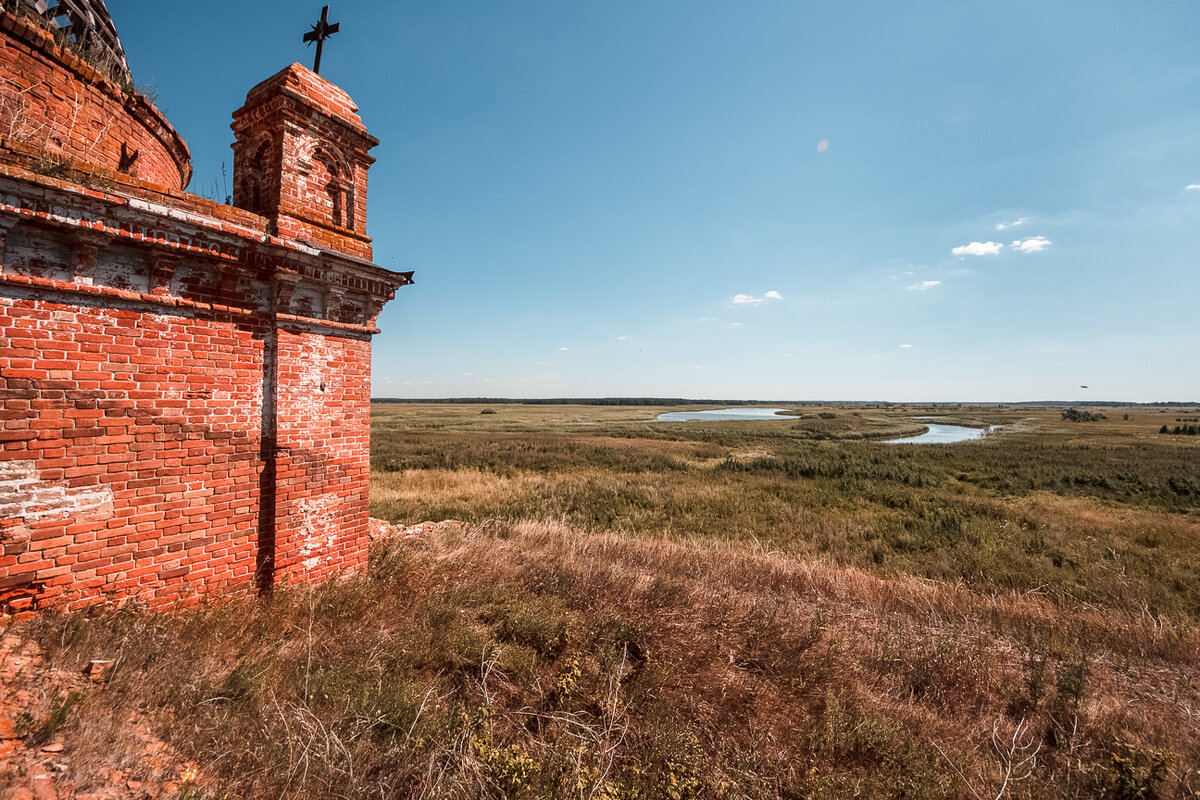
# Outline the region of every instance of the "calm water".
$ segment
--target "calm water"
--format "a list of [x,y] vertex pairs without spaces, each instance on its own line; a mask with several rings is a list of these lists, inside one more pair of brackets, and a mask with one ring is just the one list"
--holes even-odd
[[765,420],[797,420],[796,416],[779,415],[775,413],[786,409],[772,408],[728,408],[715,410],[670,412],[659,415],[656,421],[667,422],[708,421]]
[[927,423],[928,431],[923,434],[911,437],[889,440],[884,443],[908,443],[917,444],[950,443],[979,439],[983,438],[991,429],[974,428],[954,425]]
[[[797,416],[782,415],[775,413],[786,409],[774,408],[728,408],[712,410],[668,412],[658,416],[656,421],[665,422],[764,420],[797,420]],[[884,443],[907,443],[918,444],[951,443],[980,439],[997,426],[986,429],[926,422],[928,431],[921,435],[884,441]],[[932,419],[928,417],[917,417],[922,421]]]

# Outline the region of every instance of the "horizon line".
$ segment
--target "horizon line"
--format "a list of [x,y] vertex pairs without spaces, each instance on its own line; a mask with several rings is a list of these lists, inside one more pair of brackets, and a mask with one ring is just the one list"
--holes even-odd
[[1079,405],[1132,407],[1137,406],[1200,406],[1200,401],[1190,400],[1129,401],[1117,400],[990,400],[986,401],[944,400],[915,400],[907,401],[885,400],[812,399],[802,400],[715,398],[693,398],[613,395],[615,396],[543,397],[524,398],[471,396],[414,398],[371,396],[371,403],[516,404],[613,405],[686,405],[741,404],[765,405],[773,404],[808,405],[952,405],[962,406]]

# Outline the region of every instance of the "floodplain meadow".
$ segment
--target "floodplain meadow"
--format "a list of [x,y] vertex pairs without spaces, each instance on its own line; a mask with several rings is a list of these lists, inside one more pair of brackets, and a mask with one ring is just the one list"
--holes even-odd
[[[883,574],[966,582],[985,590],[1036,590],[1065,600],[1139,609],[1176,618],[1194,618],[1200,608],[1200,516],[1200,450],[1193,441],[1158,435],[1161,414],[1141,409],[1131,421],[1063,422],[1059,409],[854,407],[800,409],[800,418],[754,422],[654,423],[661,408],[607,408],[589,420],[587,407],[495,406],[495,415],[480,415],[476,406],[412,406],[376,405],[373,451],[372,514],[396,522],[455,519],[478,524],[491,519],[558,521],[586,531],[716,542],[738,542],[800,558],[821,558]],[[922,431],[914,417],[931,413],[970,426],[1003,426],[983,441],[944,446],[881,444],[881,440]]]
[[[106,652],[118,662],[104,686],[75,701],[62,729],[72,746],[106,764],[124,751],[122,718],[148,719],[172,748],[201,766],[189,797],[974,798],[1195,798],[1200,783],[1200,441],[1157,432],[1181,410],[1146,407],[1092,409],[1096,418],[1066,418],[1063,408],[796,405],[797,417],[760,422],[654,423],[665,407],[375,404],[371,513],[422,533],[378,542],[366,574],[318,587],[289,587],[264,600],[217,604],[169,616],[138,612],[41,618],[30,627],[53,666],[71,670]],[[982,440],[950,445],[889,445],[880,440],[919,431],[928,413],[965,425],[1002,427]]]

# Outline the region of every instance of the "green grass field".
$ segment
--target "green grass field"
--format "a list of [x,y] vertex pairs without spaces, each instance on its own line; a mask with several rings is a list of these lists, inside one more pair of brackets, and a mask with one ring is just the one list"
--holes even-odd
[[[1196,798],[1200,790],[1200,437],[1157,433],[1185,411],[1142,407],[1091,409],[1105,419],[1069,422],[1058,408],[797,406],[798,418],[763,422],[653,423],[660,407],[378,404],[374,408],[372,514],[402,524],[447,521],[375,546],[369,572],[352,579],[168,615],[139,612],[43,617],[25,627],[55,670],[78,670],[96,657],[116,660],[111,676],[55,717],[72,755],[77,786],[103,780],[105,765],[130,762],[133,722],[150,727],[199,770],[180,795],[192,798],[966,798]],[[888,445],[879,440],[922,429],[912,418],[930,412],[962,424],[1004,426],[983,440],[952,445]]]
[[[1037,590],[1067,601],[1140,609],[1182,620],[1196,620],[1200,606],[1200,439],[1158,435],[1159,426],[1177,415],[1144,409],[1106,411],[1107,421],[1063,422],[1060,410],[809,407],[794,421],[653,423],[662,408],[495,406],[489,415],[476,406],[377,405],[374,417],[372,514],[396,522],[454,519],[477,523],[492,519],[562,521],[581,530],[741,543],[802,558],[822,558],[884,574],[968,582],[985,590]],[[968,426],[1003,425],[985,441],[943,446],[895,446],[877,441],[922,430],[912,418],[931,412]]]

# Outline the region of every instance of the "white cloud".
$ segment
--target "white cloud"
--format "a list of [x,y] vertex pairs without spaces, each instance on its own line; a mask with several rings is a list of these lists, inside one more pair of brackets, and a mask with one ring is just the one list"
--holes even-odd
[[1011,228],[1018,227],[1024,224],[1028,221],[1028,217],[1022,217],[1009,223],[997,223],[994,230],[1001,231]]
[[564,346],[560,347],[559,346],[558,350],[564,352],[568,351],[569,348]]
[[914,346],[911,344],[906,343],[904,344],[899,345],[900,350],[901,349],[912,349]]
[[952,249],[952,254],[961,256],[966,255],[975,255],[977,256],[998,254],[1004,245],[1000,243],[991,241],[983,242],[973,241],[967,245],[959,246]]
[[732,322],[731,324],[730,322],[730,327],[741,327],[745,324],[741,322]]
[[929,289],[941,285],[941,281],[937,280],[925,280],[913,284],[907,287],[909,290],[918,291],[928,290]]
[[761,304],[769,300],[780,300],[784,297],[777,291],[772,290],[767,292],[763,296],[759,297],[743,293],[736,294],[732,299],[733,304],[738,305],[756,305]]
[[1200,183],[1194,183],[1186,186],[1184,190],[1200,190]]
[[1039,235],[1022,240],[1013,241],[1011,246],[1018,251],[1025,253],[1032,253],[1039,252],[1050,246],[1052,242],[1044,237]]
[[616,337],[618,341],[627,341],[628,337],[623,335],[622,336],[618,336]]

